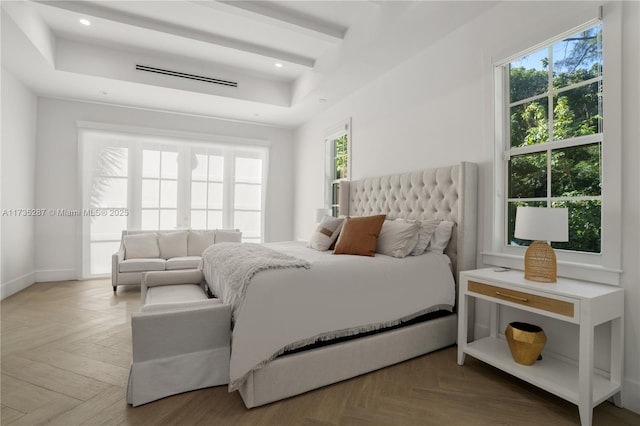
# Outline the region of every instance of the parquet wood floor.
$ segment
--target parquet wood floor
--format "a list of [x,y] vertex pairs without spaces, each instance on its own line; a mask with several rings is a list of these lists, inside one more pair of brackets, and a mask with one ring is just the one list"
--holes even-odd
[[[246,410],[238,393],[228,393],[225,386],[184,393],[135,408],[129,407],[124,400],[131,353],[130,315],[139,308],[139,290],[121,287],[114,296],[109,280],[38,283],[1,302],[1,376],[0,411],[1,425],[222,425],[310,425],[575,425],[580,423],[577,407],[469,357],[464,367],[456,365],[455,346],[293,398],[250,410]],[[594,425],[640,425],[640,416],[606,402],[594,410]]]

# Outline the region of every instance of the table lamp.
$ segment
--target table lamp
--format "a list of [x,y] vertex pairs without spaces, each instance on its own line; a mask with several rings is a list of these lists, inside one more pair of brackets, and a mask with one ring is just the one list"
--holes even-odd
[[547,241],[564,242],[568,241],[568,208],[517,207],[515,229],[514,235],[516,238],[535,241],[527,249],[524,260],[524,269],[525,279],[538,282],[553,283],[557,281],[557,263],[555,253]]

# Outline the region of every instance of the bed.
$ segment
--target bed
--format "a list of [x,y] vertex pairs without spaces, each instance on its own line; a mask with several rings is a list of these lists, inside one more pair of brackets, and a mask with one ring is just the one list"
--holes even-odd
[[296,265],[282,269],[269,269],[255,274],[238,299],[226,294],[224,277],[214,259],[204,256],[203,272],[212,291],[232,305],[234,326],[229,390],[238,390],[246,406],[251,408],[303,393],[316,388],[350,378],[454,344],[456,340],[457,316],[453,313],[457,286],[455,280],[461,270],[476,268],[476,244],[477,168],[475,164],[465,162],[457,165],[402,174],[341,183],[339,213],[353,217],[386,214],[386,219],[439,219],[454,222],[454,227],[445,254],[431,253],[399,259],[391,256],[338,256],[308,248],[302,243],[273,243],[264,245],[264,250],[272,250],[296,260]]

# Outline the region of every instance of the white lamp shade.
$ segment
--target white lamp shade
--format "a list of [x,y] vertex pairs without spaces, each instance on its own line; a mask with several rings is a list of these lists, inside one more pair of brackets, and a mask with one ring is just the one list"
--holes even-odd
[[521,239],[539,241],[568,242],[568,208],[562,208],[517,207],[515,230],[514,237]]

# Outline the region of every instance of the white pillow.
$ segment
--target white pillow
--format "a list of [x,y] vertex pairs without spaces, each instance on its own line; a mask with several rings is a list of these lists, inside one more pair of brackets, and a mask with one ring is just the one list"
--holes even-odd
[[376,251],[383,254],[399,258],[407,256],[413,249],[417,243],[419,237],[420,225],[414,220],[397,219],[395,220],[385,220],[382,226],[377,242]]
[[437,252],[442,254],[446,248],[449,242],[451,236],[454,223],[449,221],[441,221],[438,225],[432,237],[428,247],[427,246],[427,251]]
[[330,216],[324,216],[322,220],[313,232],[309,240],[307,247],[315,249],[315,250],[324,251],[328,250],[336,240],[343,226],[345,218],[338,218]]
[[176,257],[183,257],[188,255],[187,243],[188,239],[188,231],[167,232],[167,233],[162,232],[158,234],[158,242],[161,258],[168,259]]
[[215,229],[215,243],[228,242],[235,242],[240,243],[242,240],[242,232],[238,229]]
[[190,230],[188,238],[188,256],[201,256],[204,250],[215,243],[215,230]]
[[125,259],[150,258],[159,258],[160,254],[156,233],[143,233],[141,234],[124,235],[123,241],[125,248]]
[[420,229],[419,234],[418,241],[416,245],[413,249],[410,254],[415,256],[420,255],[424,253],[438,225],[442,221],[439,219],[432,219],[428,220],[422,220],[417,222],[420,224]]

